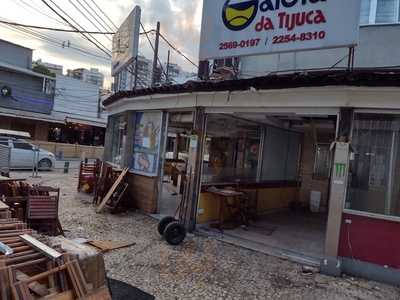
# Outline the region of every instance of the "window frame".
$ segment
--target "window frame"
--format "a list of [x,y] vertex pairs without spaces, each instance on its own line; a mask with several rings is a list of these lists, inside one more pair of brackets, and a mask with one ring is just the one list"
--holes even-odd
[[[32,151],[34,150],[34,146],[31,144],[27,142],[21,141],[12,141],[13,145],[13,149],[23,150],[28,151]],[[28,145],[32,148],[29,149],[16,147],[16,145]]]
[[[327,180],[331,177],[331,173],[333,161],[333,154],[330,148],[331,148],[331,144],[327,143],[317,143],[314,147],[314,161],[312,178],[315,180]],[[318,157],[317,153],[318,151],[318,147],[322,147],[323,146],[328,148],[328,161],[329,159],[328,165],[327,176],[320,176],[317,174],[316,173],[317,161]]]
[[369,0],[370,2],[370,6],[369,19],[367,24],[360,24],[361,26],[376,25],[383,25],[396,24],[400,24],[400,0],[395,0],[396,2],[396,11],[397,21],[393,22],[388,22],[376,23],[377,16],[378,2],[383,0]]
[[[393,222],[400,223],[400,216],[391,215],[376,213],[348,208],[346,206],[348,194],[348,191],[350,188],[349,184],[346,188],[346,195],[343,202],[343,213],[353,215],[370,218],[378,220],[390,221]],[[356,114],[363,114],[392,115],[390,114],[396,115],[400,115],[400,110],[372,109],[355,109],[353,113],[353,119],[351,127],[351,140],[353,139],[354,127],[354,123]]]

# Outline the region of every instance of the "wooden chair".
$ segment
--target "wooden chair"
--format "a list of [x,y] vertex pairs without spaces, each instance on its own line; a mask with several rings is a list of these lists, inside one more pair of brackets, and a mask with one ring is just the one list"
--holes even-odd
[[89,163],[82,161],[80,165],[78,184],[78,189],[77,187],[78,192],[81,191],[83,186],[87,185],[89,186],[88,193],[92,193],[94,190],[101,172],[101,166],[102,162],[101,161],[97,159],[94,163]]
[[34,229],[40,232],[47,233],[51,235],[57,235],[59,227],[58,210],[58,198],[55,196],[37,196],[29,195],[28,198],[26,213],[26,219],[29,226]]

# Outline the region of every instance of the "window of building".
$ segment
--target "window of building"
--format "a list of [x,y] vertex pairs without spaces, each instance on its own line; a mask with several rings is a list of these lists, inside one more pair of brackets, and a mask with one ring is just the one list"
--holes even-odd
[[116,117],[111,117],[110,122],[112,130],[112,141],[111,158],[111,162],[117,165],[121,165],[122,161],[123,151],[124,145],[125,147],[126,135],[126,125],[125,116],[114,116]]
[[400,23],[400,0],[362,0],[361,9],[361,16],[360,21],[362,25],[367,24],[383,24]]
[[313,177],[316,179],[325,179],[329,178],[331,169],[332,159],[330,148],[330,144],[320,144],[316,145],[315,155],[315,159]]
[[351,146],[354,153],[350,164],[349,183],[349,188],[346,205],[346,208],[371,213],[393,216],[400,216],[400,115],[376,114],[356,114],[353,127],[353,133]]

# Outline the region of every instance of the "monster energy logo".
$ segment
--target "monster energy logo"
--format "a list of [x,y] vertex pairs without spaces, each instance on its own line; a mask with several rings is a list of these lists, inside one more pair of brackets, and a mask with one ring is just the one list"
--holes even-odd
[[335,166],[336,177],[344,177],[345,175],[346,168],[346,164],[342,163],[336,163]]

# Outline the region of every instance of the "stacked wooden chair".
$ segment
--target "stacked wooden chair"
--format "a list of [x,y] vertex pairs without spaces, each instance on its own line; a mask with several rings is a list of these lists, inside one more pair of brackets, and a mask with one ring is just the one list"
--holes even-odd
[[[27,224],[16,219],[2,218],[0,220],[0,300],[34,300],[38,299],[55,300],[112,300],[107,287],[103,286],[99,288],[95,288],[88,283],[77,260],[71,255],[49,247],[40,241],[31,236],[34,232],[30,229],[28,229]],[[1,206],[3,211],[7,209],[5,203]]]
[[99,178],[101,171],[102,166],[102,162],[101,161],[97,159],[94,163],[89,163],[86,161],[82,161],[80,165],[79,174],[78,185],[78,189],[77,187],[78,192],[83,191],[89,193],[91,193],[95,191],[95,187]]

